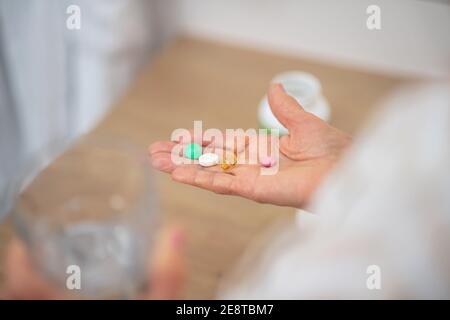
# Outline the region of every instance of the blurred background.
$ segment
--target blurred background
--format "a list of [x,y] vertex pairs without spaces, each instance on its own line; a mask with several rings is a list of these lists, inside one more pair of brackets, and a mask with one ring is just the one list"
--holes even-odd
[[[27,158],[55,140],[73,141],[81,135],[123,137],[144,148],[155,139],[167,139],[174,128],[190,128],[195,120],[203,120],[208,127],[245,128],[258,126],[258,106],[270,80],[281,71],[298,70],[313,74],[320,82],[331,109],[330,123],[344,130],[354,133],[384,97],[397,88],[409,82],[448,77],[450,57],[450,7],[448,1],[390,0],[371,1],[361,0],[282,0],[209,1],[191,0],[0,0],[0,217],[5,217],[12,204],[15,191],[10,183],[22,170]],[[213,296],[218,279],[233,263],[253,237],[279,217],[293,220],[293,210],[254,204],[242,199],[221,198],[203,191],[171,183],[168,177],[157,175],[163,217],[184,221],[190,234],[188,252],[191,275],[184,297],[201,298]],[[380,30],[369,30],[366,24],[369,15],[365,10],[373,3],[380,7],[381,26]],[[71,29],[66,26],[67,20],[73,13],[66,10],[71,4],[80,8],[80,28]],[[2,234],[7,234],[9,229],[4,223]],[[7,242],[0,239],[0,246]]]

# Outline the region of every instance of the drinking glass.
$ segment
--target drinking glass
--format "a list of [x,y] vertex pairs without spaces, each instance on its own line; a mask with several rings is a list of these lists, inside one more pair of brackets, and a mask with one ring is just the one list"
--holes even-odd
[[[84,140],[76,143],[67,150],[56,156],[62,144],[55,144],[34,156],[27,168],[26,173],[18,182],[19,191],[13,211],[13,223],[19,236],[25,243],[36,267],[51,284],[64,292],[88,298],[133,298],[146,283],[147,273],[147,264],[157,226],[157,208],[145,151],[124,142]],[[79,270],[81,289],[68,286],[68,279],[73,273],[73,265]]]

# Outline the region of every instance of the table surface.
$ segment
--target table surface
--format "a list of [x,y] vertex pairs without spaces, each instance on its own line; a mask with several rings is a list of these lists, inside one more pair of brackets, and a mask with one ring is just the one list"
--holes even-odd
[[[114,107],[112,111],[89,136],[93,137],[104,136],[124,137],[142,148],[146,148],[152,141],[168,139],[175,128],[191,128],[194,120],[203,120],[203,127],[228,128],[257,128],[257,107],[268,86],[270,79],[277,73],[288,70],[302,70],[316,75],[322,83],[324,96],[329,100],[332,110],[332,124],[353,134],[364,122],[380,100],[408,79],[399,78],[341,67],[326,63],[265,53],[249,49],[214,43],[186,37],[180,37],[166,47],[142,72],[128,91]],[[158,173],[156,177],[162,214],[164,222],[178,222],[185,226],[187,237],[187,252],[188,280],[180,298],[192,299],[213,298],[222,275],[232,268],[246,247],[257,235],[280,219],[294,223],[294,209],[259,204],[235,197],[218,195],[192,187],[173,182],[168,175]],[[5,246],[12,233],[10,225],[7,221],[0,226],[0,265]]]

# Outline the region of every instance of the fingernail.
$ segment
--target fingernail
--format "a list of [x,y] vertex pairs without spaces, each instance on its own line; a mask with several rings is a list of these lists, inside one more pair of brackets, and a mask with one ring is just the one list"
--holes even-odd
[[179,249],[182,247],[183,247],[185,240],[184,233],[180,230],[175,230],[171,236],[171,244],[175,249]]
[[282,83],[277,82],[273,82],[270,84],[274,87],[278,87],[279,88],[284,92],[285,92],[284,85],[283,87]]

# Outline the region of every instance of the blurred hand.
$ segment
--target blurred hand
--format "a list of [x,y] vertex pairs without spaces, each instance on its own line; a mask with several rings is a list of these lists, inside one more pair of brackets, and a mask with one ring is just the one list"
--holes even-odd
[[[333,167],[339,159],[342,152],[351,142],[351,136],[333,127],[314,115],[303,110],[296,100],[287,94],[281,84],[272,84],[269,89],[268,96],[270,105],[273,113],[277,118],[289,131],[289,135],[281,137],[279,146],[280,152],[279,171],[274,175],[260,175],[260,165],[238,165],[229,171],[223,172],[219,167],[205,168],[195,165],[174,165],[171,159],[171,151],[177,142],[167,141],[154,142],[149,148],[149,152],[152,164],[155,168],[172,174],[174,180],[223,194],[238,195],[258,202],[299,208],[305,205],[324,177]],[[245,149],[238,152],[246,153]]]
[[[184,282],[185,272],[182,252],[183,250],[184,238],[182,232],[177,228],[173,227],[164,231],[157,241],[154,256],[152,257],[149,269],[148,290],[136,298],[145,299],[173,299],[177,298]],[[26,249],[24,245],[20,240],[13,239],[7,249],[5,265],[5,286],[0,293],[0,298],[5,299],[77,299],[77,297],[68,291],[61,291],[51,286],[33,267]]]

